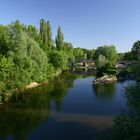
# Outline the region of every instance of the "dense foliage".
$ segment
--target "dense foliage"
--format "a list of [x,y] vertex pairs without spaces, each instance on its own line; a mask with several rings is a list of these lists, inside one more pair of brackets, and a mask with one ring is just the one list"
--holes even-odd
[[7,97],[11,97],[11,93],[15,93],[18,89],[21,89],[31,82],[36,81],[36,82],[40,82],[44,81],[53,77],[57,71],[63,70],[67,69],[70,65],[70,64],[75,58],[72,44],[67,42],[64,42],[64,37],[60,26],[58,30],[56,38],[56,44],[52,37],[51,25],[49,21],[47,23],[44,19],[40,19],[40,31],[35,27],[31,25],[26,26],[26,25],[20,23],[18,20],[8,25],[4,26],[5,25],[0,25],[0,100],[3,101],[7,101],[8,99]]
[[132,86],[126,89],[126,93],[125,94],[126,96],[129,109],[127,112],[123,112],[122,115],[119,116],[115,119],[112,131],[111,140],[129,140],[139,140],[140,138],[140,106],[140,84],[136,84],[138,85]]
[[140,41],[136,41],[133,45],[131,51],[123,53],[118,54],[118,56],[119,60],[123,60],[132,61],[137,61],[138,59],[138,54],[140,51]]
[[137,52],[140,50],[140,41],[136,41],[133,46],[132,49],[132,51]]
[[[125,88],[125,92],[124,96],[125,96],[127,103],[128,109],[122,112],[123,113],[115,118],[114,123],[110,132],[108,132],[106,139],[111,140],[139,140],[140,138],[140,104],[140,83],[138,82],[135,83],[135,84]],[[136,73],[138,73],[137,75],[137,79],[140,79],[139,71],[140,63],[136,68]]]
[[68,69],[70,67],[75,65],[76,60],[94,60],[97,67],[97,72],[101,73],[105,72],[106,73],[111,71],[116,72],[115,66],[117,61],[124,60],[137,60],[137,56],[136,52],[138,51],[139,47],[139,41],[134,44],[131,52],[118,54],[117,53],[115,46],[111,45],[112,46],[99,46],[96,50],[92,49],[90,50],[82,48],[74,48],[72,44],[64,41],[64,35],[60,26],[58,27],[57,34],[55,40],[52,37],[52,29],[51,24],[48,20],[47,23],[44,19],[40,19],[40,28],[39,30],[35,27],[31,25],[27,25],[21,24],[18,20],[8,25],[4,26],[5,25],[0,25],[0,96],[1,100],[4,100],[8,93],[11,97],[11,94],[24,87],[31,82],[41,82],[51,78],[59,71]]
[[96,60],[96,64],[98,69],[98,73],[101,74],[103,73],[101,72],[109,72],[111,69],[111,71],[115,69],[117,57],[117,52],[115,46],[101,46],[100,48],[99,46],[95,52],[95,54],[94,59]]
[[59,26],[57,31],[57,35],[55,40],[56,42],[56,46],[58,50],[61,50],[64,44],[64,37],[60,26]]
[[95,49],[90,50],[81,48],[73,48],[72,44],[64,41],[64,35],[60,26],[58,27],[57,34],[54,41],[52,37],[52,31],[51,24],[48,20],[47,23],[44,19],[40,19],[40,27],[39,31],[35,26],[21,24],[18,20],[8,25],[0,25],[0,101],[6,101],[14,94],[23,88],[28,84],[32,82],[41,82],[51,78],[55,76],[55,74],[59,71],[65,70],[74,65],[75,60],[89,59],[91,60],[95,59]]

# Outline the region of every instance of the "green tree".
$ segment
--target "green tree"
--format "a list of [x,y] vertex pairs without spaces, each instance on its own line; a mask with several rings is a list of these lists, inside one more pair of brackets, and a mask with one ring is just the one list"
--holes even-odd
[[140,41],[136,41],[138,42],[135,42],[132,48],[132,52],[133,51],[137,53],[139,50],[140,52]]
[[108,59],[108,68],[114,68],[116,64],[117,56],[117,52],[115,46],[101,46],[100,48],[99,46],[95,52],[95,59],[97,60],[101,54],[103,56],[107,59]]
[[132,52],[128,52],[124,53],[123,60],[133,61],[134,60],[138,60],[138,56],[136,52],[134,51],[130,51]]
[[108,59],[104,56],[102,55],[101,54],[97,60],[97,67],[100,68],[104,67],[104,69],[107,65],[108,63]]
[[140,41],[136,41],[133,45],[131,51],[131,53],[130,51],[128,55],[126,52],[125,58],[128,58],[130,60],[138,60],[138,54],[140,51]]
[[28,84],[31,82],[35,81],[37,82],[41,82],[53,77],[55,72],[59,70],[64,70],[68,68],[68,64],[74,59],[73,51],[73,47],[71,43],[65,42],[64,41],[63,33],[62,32],[60,27],[58,28],[58,32],[56,40],[56,44],[57,48],[51,46],[54,46],[54,42],[52,38],[51,24],[48,21],[47,24],[43,18],[40,22],[40,33],[38,33],[38,31],[35,27],[31,25],[27,26],[23,24],[18,20],[6,26],[4,26],[0,25],[0,81],[0,90],[2,94],[1,96],[0,94],[0,100],[7,100],[7,98],[4,98],[8,95],[5,93],[11,93],[15,94],[18,90],[23,88]]
[[0,25],[0,53],[3,55],[7,55],[8,49],[9,49],[10,41],[9,43],[10,39],[9,41],[8,27],[7,27]]
[[88,50],[87,53],[87,59],[92,59],[90,60],[94,59],[95,51],[93,48],[92,50]]
[[38,30],[36,29],[37,28],[31,25],[29,25],[28,28],[28,35],[34,39],[36,39],[38,36]]
[[68,42],[64,42],[62,49],[66,54],[68,58],[69,64],[70,66],[71,64],[74,59],[73,49],[73,45],[72,44]]
[[9,58],[3,57],[5,56],[0,55],[0,80],[2,81],[6,81],[4,80],[9,79],[12,73],[13,67],[14,65],[11,59]]
[[63,51],[68,52],[73,49],[73,45],[72,44],[68,42],[64,42],[62,48]]
[[27,33],[29,36],[30,37],[40,44],[41,45],[42,45],[42,41],[40,35],[38,34],[38,30],[36,29],[37,28],[31,25],[29,25],[27,29]]
[[[9,56],[12,58],[15,65],[15,70],[16,72],[14,76],[15,81],[19,81],[17,86],[22,86],[24,82],[26,84],[30,82],[31,81],[42,81],[48,78],[48,69],[53,71],[52,67],[48,64],[48,59],[45,52],[39,46],[38,42],[37,42],[25,32],[19,28],[17,29],[14,22],[14,24],[10,25],[14,27],[9,30],[15,35],[11,36],[12,43],[11,41],[11,46],[9,49]],[[20,25],[19,26],[20,28]]]
[[48,50],[54,46],[54,42],[52,38],[52,36],[51,25],[49,21],[46,23],[47,22],[43,19],[41,19],[40,22],[40,33],[41,39],[43,43],[43,45],[42,46],[45,51]]
[[121,61],[125,59],[124,58],[125,53],[117,53],[117,61]]
[[43,19],[41,19],[40,22],[40,32],[41,40],[43,41],[43,45],[46,44],[47,40],[47,24],[45,20]]
[[49,56],[50,61],[49,61],[55,68],[65,70],[68,66],[68,58],[65,52],[63,51],[53,51]]
[[48,20],[46,27],[47,25],[47,47],[50,48],[51,48],[53,44],[52,39],[52,34],[50,22]]
[[76,60],[81,59],[85,58],[84,57],[84,53],[82,49],[80,48],[74,48],[73,52]]
[[55,40],[57,49],[60,50],[62,49],[64,42],[64,37],[60,26],[59,26],[57,31],[57,35]]

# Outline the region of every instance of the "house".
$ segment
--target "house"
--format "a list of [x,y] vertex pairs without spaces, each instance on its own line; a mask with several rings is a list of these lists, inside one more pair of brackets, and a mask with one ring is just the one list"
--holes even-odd
[[125,61],[119,61],[116,66],[116,68],[121,69],[126,69],[128,67],[134,66],[138,64],[138,61],[127,61],[123,60]]

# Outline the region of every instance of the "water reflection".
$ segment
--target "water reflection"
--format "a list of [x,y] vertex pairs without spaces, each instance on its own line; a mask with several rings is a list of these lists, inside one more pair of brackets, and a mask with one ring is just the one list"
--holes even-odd
[[22,109],[13,108],[10,106],[9,106],[2,108],[1,106],[0,111],[0,139],[3,140],[7,140],[8,138],[12,140],[27,140],[28,135],[36,128],[38,127],[43,120],[47,120],[49,116],[49,114],[48,110],[44,111],[45,110],[34,110],[30,108]]
[[75,78],[76,80],[77,76],[75,75],[73,75],[66,73],[63,75],[62,75],[58,78],[57,78],[53,81],[54,87],[53,92],[52,90],[51,95],[54,99],[56,104],[57,111],[60,111],[61,109],[61,108],[64,98],[67,94],[68,87],[69,88],[73,86],[73,82]]
[[78,74],[83,75],[90,75],[91,76],[96,75],[96,70],[93,70],[93,68],[72,68],[71,71],[71,73],[76,74],[80,75]]
[[115,95],[116,91],[116,87],[114,83],[110,83],[112,84],[103,84],[93,85],[92,88],[93,86],[93,91],[96,96],[101,98],[112,99]]
[[19,93],[13,97],[12,101],[15,102],[16,100],[16,104],[12,105],[1,105],[0,108],[0,140],[12,139],[15,140],[26,140],[29,134],[35,129],[45,120],[45,121],[49,118],[51,107],[51,101],[54,100],[56,104],[57,111],[61,110],[61,106],[63,102],[64,98],[67,94],[68,87],[69,88],[73,86],[73,80],[77,78],[79,76],[69,74],[65,74],[51,81],[46,85],[45,84],[36,88],[26,90],[21,92],[23,93]]
[[68,87],[69,88],[73,86],[73,80],[80,76],[76,75],[74,75],[66,73],[62,75],[58,77],[53,80],[52,80],[48,83],[38,87],[31,89],[26,90],[19,93],[13,97],[12,101],[15,102],[16,100],[17,105],[27,107],[31,107],[35,109],[49,109],[51,104],[51,100],[55,100],[58,111],[59,110],[63,101],[64,98],[67,94]]
[[[116,114],[120,111],[120,107],[118,103],[122,97],[116,98],[114,95],[118,93],[116,84],[100,85],[92,86],[93,76],[87,78],[86,74],[77,75],[68,73],[64,73],[47,84],[45,84],[36,88],[26,90],[19,93],[13,97],[12,101],[16,101],[16,104],[12,105],[0,105],[0,140],[24,140],[47,139],[51,140],[60,139],[64,140],[67,139],[79,139],[83,140],[97,137],[97,130],[99,134],[101,133],[100,126],[106,123],[108,126],[109,122],[111,126],[112,117],[114,116],[109,114]],[[94,98],[95,96],[101,99],[110,99],[115,98],[117,102],[104,102],[104,100],[101,101]],[[119,85],[119,89],[121,89],[123,85]],[[70,138],[67,138],[69,134]]]

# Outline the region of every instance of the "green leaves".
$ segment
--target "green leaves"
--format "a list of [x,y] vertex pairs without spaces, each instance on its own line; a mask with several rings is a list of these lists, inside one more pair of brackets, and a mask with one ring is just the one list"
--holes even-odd
[[50,61],[49,61],[55,68],[59,69],[59,68],[63,70],[67,68],[68,66],[68,58],[64,51],[54,51],[49,55]]
[[132,52],[133,51],[137,53],[139,50],[140,52],[140,41],[136,41],[138,42],[135,42],[132,48]]
[[57,35],[55,40],[57,49],[60,50],[62,49],[64,42],[64,37],[60,26],[59,26],[57,31]]
[[51,25],[49,21],[48,20],[46,24],[46,21],[43,19],[41,19],[40,22],[40,33],[41,39],[43,43],[43,46],[44,50],[47,50],[47,48],[51,48],[53,46],[52,33],[51,29]]
[[105,64],[105,63],[108,64],[108,68],[112,68],[115,67],[117,58],[117,52],[115,48],[115,46],[101,46],[100,48],[99,46],[95,52],[95,59],[99,60],[97,61],[97,66],[98,65],[101,65],[99,64],[98,63],[98,62],[99,61]]
[[135,85],[133,85],[126,88],[126,92],[125,94],[127,102],[128,108],[126,112],[124,112],[120,115],[115,118],[114,123],[112,129],[112,135],[111,140],[139,140],[140,136],[140,104],[140,84],[138,83]]
[[108,63],[108,59],[104,56],[102,55],[101,54],[97,60],[97,67],[100,68],[105,67]]
[[1,55],[0,56],[0,79],[3,80],[4,80],[11,77],[9,76],[11,75],[14,64],[13,64],[12,60]]
[[84,53],[82,49],[80,48],[76,48],[74,49],[74,53],[75,59],[79,60],[77,59],[83,59],[84,57]]
[[7,55],[8,49],[9,49],[10,41],[9,43],[10,39],[9,41],[8,30],[9,29],[5,26],[0,25],[0,53],[3,55]]

